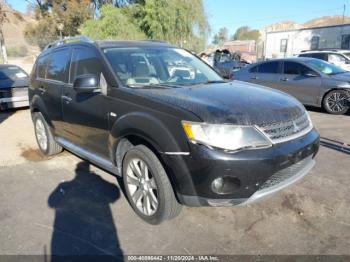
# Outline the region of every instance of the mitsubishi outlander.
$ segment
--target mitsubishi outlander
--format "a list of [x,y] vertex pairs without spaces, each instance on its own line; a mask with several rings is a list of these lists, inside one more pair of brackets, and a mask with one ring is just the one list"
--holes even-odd
[[137,214],[148,223],[155,224],[174,217],[179,213],[181,204],[189,206],[223,206],[246,205],[270,195],[292,184],[307,174],[314,165],[314,159],[319,147],[319,134],[314,128],[308,114],[302,104],[289,95],[266,87],[238,81],[226,82],[212,68],[188,51],[161,41],[93,41],[85,37],[78,37],[58,41],[48,45],[38,58],[31,73],[29,93],[31,111],[37,142],[42,153],[49,156],[60,153],[64,148],[122,178],[129,203]]

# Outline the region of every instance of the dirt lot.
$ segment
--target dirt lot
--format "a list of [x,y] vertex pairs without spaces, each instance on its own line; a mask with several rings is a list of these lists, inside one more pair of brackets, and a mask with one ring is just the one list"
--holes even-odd
[[121,191],[115,178],[95,167],[89,166],[80,159],[66,152],[49,160],[38,153],[28,109],[0,113],[0,254],[49,254],[53,252],[61,254],[109,254],[113,255],[148,254],[350,254],[350,196],[349,192],[350,178],[350,154],[346,152],[346,144],[350,144],[350,116],[331,116],[315,110],[311,111],[312,118],[323,139],[316,166],[308,176],[297,184],[265,201],[248,207],[232,208],[185,208],[178,218],[158,226],[151,226],[143,222],[133,213]]

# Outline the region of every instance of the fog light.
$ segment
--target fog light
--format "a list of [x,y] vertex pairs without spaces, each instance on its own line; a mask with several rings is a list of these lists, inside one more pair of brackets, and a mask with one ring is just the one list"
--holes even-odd
[[214,179],[211,185],[212,189],[213,192],[219,194],[228,194],[233,193],[234,190],[238,189],[241,185],[241,183],[239,179],[235,177],[224,176],[226,177],[221,177]]

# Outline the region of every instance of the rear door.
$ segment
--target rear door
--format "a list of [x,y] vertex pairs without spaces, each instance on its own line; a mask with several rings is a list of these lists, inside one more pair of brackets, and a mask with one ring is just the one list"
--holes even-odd
[[62,110],[61,97],[63,89],[66,84],[68,80],[68,76],[67,69],[69,67],[70,53],[70,48],[60,48],[38,59],[37,76],[37,88],[40,95],[44,102],[49,118],[54,126],[55,132],[59,135],[62,130]]
[[88,74],[96,75],[99,79],[103,72],[101,60],[95,49],[85,46],[78,46],[73,48],[70,70],[70,77],[69,84],[64,89],[62,97],[62,103],[64,126],[65,134],[73,143],[107,158],[109,154],[108,149],[108,137],[109,133],[108,116],[108,102],[109,98],[101,93],[91,92],[93,93],[79,93],[73,88],[73,84],[76,77]]
[[252,75],[251,77],[254,83],[255,83],[269,87],[278,89],[279,87],[279,80],[281,76],[281,70],[280,61],[272,61],[268,62],[265,62],[258,65],[258,72],[253,74]]
[[313,70],[305,65],[297,62],[291,61],[285,61],[283,64],[283,71],[284,75],[280,80],[280,90],[284,91],[290,94],[295,97],[304,104],[311,105],[317,105],[318,98],[320,94],[321,86],[322,82],[321,78],[318,73]]

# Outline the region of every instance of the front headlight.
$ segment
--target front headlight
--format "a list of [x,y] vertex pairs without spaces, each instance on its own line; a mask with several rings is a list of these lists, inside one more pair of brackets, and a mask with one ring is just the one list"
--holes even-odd
[[218,124],[212,124],[183,121],[182,122],[183,127],[188,138],[192,142],[202,144],[211,147],[219,148],[230,151],[235,151],[240,149],[249,148],[255,148],[268,147],[272,145],[270,141],[259,131],[255,127],[251,126],[241,126],[225,124],[222,125]]

